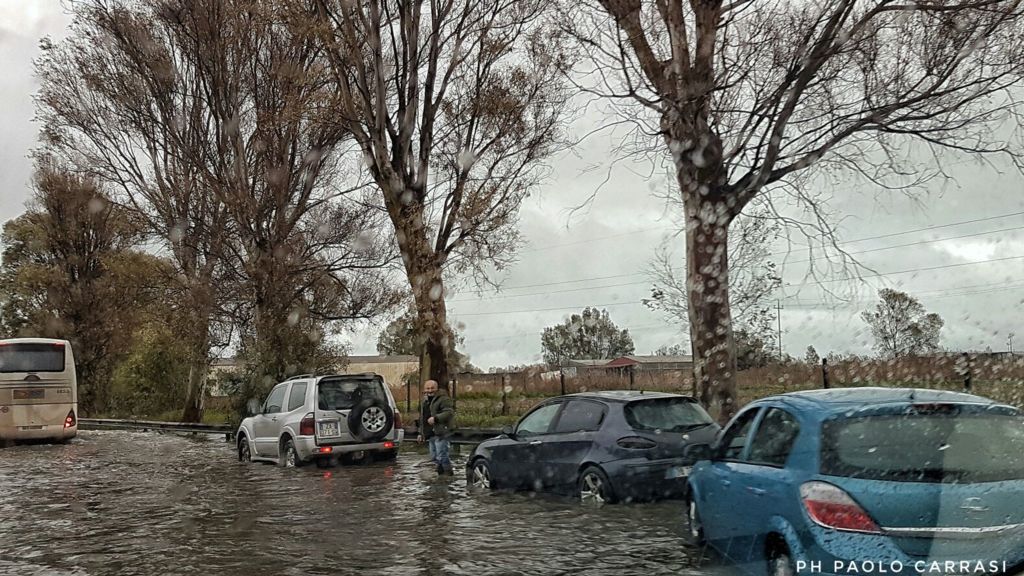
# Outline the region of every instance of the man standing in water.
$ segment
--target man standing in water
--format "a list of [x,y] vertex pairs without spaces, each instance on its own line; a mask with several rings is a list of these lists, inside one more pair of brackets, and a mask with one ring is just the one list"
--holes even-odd
[[429,380],[424,383],[424,391],[426,395],[425,404],[422,414],[426,419],[423,428],[423,436],[429,443],[431,456],[436,463],[438,474],[450,476],[454,475],[449,455],[450,445],[450,438],[453,426],[455,413],[452,400],[446,388],[440,388],[436,380]]

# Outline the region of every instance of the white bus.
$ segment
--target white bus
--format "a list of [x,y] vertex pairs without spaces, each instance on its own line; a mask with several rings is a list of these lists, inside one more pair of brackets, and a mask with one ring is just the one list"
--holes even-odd
[[77,382],[74,358],[70,342],[63,340],[32,338],[0,340],[0,441],[37,440],[64,441],[76,436],[78,427]]

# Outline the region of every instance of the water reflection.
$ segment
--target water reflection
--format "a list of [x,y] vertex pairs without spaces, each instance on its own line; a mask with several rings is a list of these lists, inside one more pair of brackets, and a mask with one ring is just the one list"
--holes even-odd
[[294,470],[236,462],[230,446],[221,440],[118,432],[88,432],[68,446],[18,446],[0,452],[0,574],[146,574],[214,574],[228,576],[262,574],[495,574],[706,574],[708,568],[695,565],[683,547],[681,505],[677,502],[586,509],[567,499],[521,494],[466,495],[464,478],[439,479],[420,463],[424,455],[403,453],[396,462],[346,466],[324,471],[313,467]]

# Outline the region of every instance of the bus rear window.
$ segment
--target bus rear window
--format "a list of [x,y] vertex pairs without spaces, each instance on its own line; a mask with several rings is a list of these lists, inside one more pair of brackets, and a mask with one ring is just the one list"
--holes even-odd
[[65,348],[62,344],[42,343],[11,343],[0,345],[0,373],[47,372],[63,372],[65,368]]

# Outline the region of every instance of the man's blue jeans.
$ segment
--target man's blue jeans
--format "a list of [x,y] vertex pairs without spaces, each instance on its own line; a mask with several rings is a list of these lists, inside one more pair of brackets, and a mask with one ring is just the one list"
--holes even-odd
[[432,459],[437,462],[438,466],[439,472],[447,472],[452,470],[452,466],[449,455],[450,447],[450,441],[446,438],[441,438],[436,436],[429,439],[429,449]]

